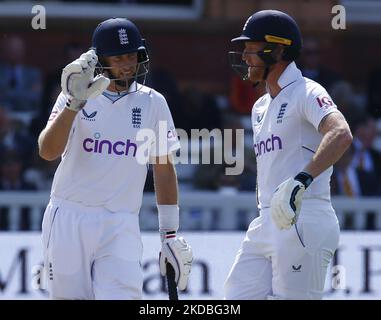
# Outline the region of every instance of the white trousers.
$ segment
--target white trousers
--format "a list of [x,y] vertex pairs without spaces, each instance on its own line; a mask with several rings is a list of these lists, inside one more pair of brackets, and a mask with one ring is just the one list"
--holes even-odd
[[339,224],[333,208],[328,202],[313,199],[303,201],[300,215],[297,224],[288,230],[279,230],[276,226],[271,217],[269,209],[262,210],[260,216],[252,221],[230,272],[225,282],[225,299],[234,300],[247,300],[275,298],[284,299],[322,299],[327,269],[339,242]]
[[50,299],[142,299],[142,292],[143,276],[140,262],[142,258],[142,244],[140,232],[138,215],[124,212],[113,213],[101,207],[88,207],[74,202],[53,198],[46,208],[42,225],[42,233],[44,260],[44,268]]

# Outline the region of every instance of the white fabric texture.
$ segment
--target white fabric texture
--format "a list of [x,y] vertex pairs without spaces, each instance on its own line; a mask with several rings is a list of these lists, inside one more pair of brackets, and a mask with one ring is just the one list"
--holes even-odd
[[[147,169],[150,155],[157,155],[155,140],[164,140],[161,145],[166,145],[165,149],[161,150],[161,155],[170,153],[180,147],[179,141],[175,132],[167,136],[167,131],[156,137],[158,121],[164,121],[170,129],[175,127],[167,104],[163,96],[154,90],[142,85],[139,91],[128,94],[113,102],[103,95],[88,100],[82,111],[78,113],[74,121],[66,148],[55,174],[52,187],[52,195],[61,198],[93,206],[100,206],[114,212],[123,211],[137,214],[140,210]],[[54,121],[56,115],[60,113],[65,106],[66,98],[61,92],[52,111],[50,121]],[[153,134],[150,136],[144,136],[144,128]],[[138,134],[143,133],[144,139],[138,141]]]
[[48,282],[48,289],[51,299],[141,299],[143,278],[140,262],[142,258],[142,243],[140,235],[138,215],[123,212],[113,213],[103,208],[97,207],[89,207],[69,201],[53,198],[47,207],[44,216],[42,230],[44,261],[44,268]]
[[[303,77],[293,61],[286,69],[281,76],[278,82],[282,90],[273,100],[267,93],[256,102],[252,110],[252,121],[254,145],[254,151],[256,155],[258,178],[258,186],[257,190],[259,202],[259,208],[268,208],[273,194],[277,186],[289,178],[299,173],[312,158],[321,141],[322,136],[317,130],[321,120],[330,113],[339,111],[326,91],[321,85],[309,79]],[[332,171],[332,166],[316,178],[304,193],[304,198],[317,198],[325,200],[330,200],[330,191],[329,182]]]
[[244,300],[259,299],[265,299],[270,295],[285,299],[322,299],[326,275],[328,266],[338,246],[339,238],[339,227],[336,215],[329,202],[321,200],[306,200],[302,202],[301,212],[297,223],[288,230],[279,230],[271,218],[269,209],[263,210],[260,216],[251,223],[225,284],[225,299],[240,299]]

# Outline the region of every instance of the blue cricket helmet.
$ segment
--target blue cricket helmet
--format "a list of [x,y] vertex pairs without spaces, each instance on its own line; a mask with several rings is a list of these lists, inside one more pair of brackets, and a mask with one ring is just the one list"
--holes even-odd
[[110,80],[114,80],[121,85],[125,83],[127,85],[133,80],[141,80],[145,83],[145,76],[148,72],[149,68],[149,58],[145,43],[145,42],[135,24],[130,20],[123,18],[110,18],[100,23],[93,32],[92,41],[92,48],[94,48],[99,59],[99,63],[98,72],[102,73],[113,68],[107,65],[103,57],[116,56],[131,53],[137,53],[138,63],[136,67],[136,72],[133,79],[124,79],[112,78],[111,74],[109,74]]
[[253,14],[253,15],[248,18],[243,28],[242,35],[231,40],[233,42],[242,41],[265,42],[269,44],[278,44],[286,46],[284,52],[282,59],[289,61],[296,60],[300,54],[302,43],[301,33],[297,24],[293,18],[283,12],[275,10],[263,10]]
[[96,52],[98,56],[115,56],[130,53],[137,52],[140,50],[145,49],[145,44],[138,29],[134,23],[124,18],[111,18],[100,23],[96,28],[93,34],[92,41],[92,47],[96,48]]

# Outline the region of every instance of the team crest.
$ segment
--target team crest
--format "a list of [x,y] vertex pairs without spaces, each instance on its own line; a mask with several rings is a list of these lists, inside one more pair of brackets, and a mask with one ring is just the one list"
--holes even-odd
[[288,103],[283,103],[280,108],[277,118],[277,123],[282,123],[282,120],[286,110],[287,104]]
[[122,45],[129,44],[129,41],[128,36],[126,30],[127,29],[122,28],[118,30],[119,38],[121,46]]
[[132,124],[134,128],[140,128],[141,122],[141,108],[137,107],[136,107],[132,109]]

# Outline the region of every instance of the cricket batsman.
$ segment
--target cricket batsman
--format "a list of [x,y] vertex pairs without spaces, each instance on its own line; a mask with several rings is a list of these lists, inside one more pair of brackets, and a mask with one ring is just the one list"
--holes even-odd
[[[153,167],[160,233],[162,244],[159,262],[161,274],[165,275],[167,262],[174,266],[176,286],[182,291],[186,288],[193,258],[191,248],[184,239],[176,234],[179,227],[178,193],[176,172],[171,160],[171,153],[180,147],[171,114],[165,98],[159,93],[143,84],[148,70],[149,59],[144,40],[135,24],[125,18],[112,18],[100,23],[93,33],[91,49],[63,69],[61,81],[62,90],[52,110],[50,119],[38,138],[40,156],[49,161],[62,157],[54,177],[50,201],[45,211],[42,226],[44,261],[50,298],[57,299],[141,299],[143,280],[141,262],[143,249],[139,225],[139,216],[148,164],[153,162]],[[144,129],[153,131],[144,142],[137,139],[138,132]],[[138,150],[144,145],[150,155],[143,164]],[[159,123],[168,125],[164,136],[159,136]],[[95,77],[96,68],[99,72]]]
[[231,41],[242,46],[242,52],[233,51],[229,53],[233,69],[240,73],[243,79],[251,81],[254,85],[265,81],[267,92],[254,105],[252,110],[253,146],[257,163],[257,201],[260,215],[251,223],[225,283],[225,299],[322,299],[327,268],[339,243],[339,224],[330,199],[330,179],[333,164],[339,159],[352,142],[352,137],[348,124],[327,92],[321,85],[303,76],[294,61],[298,58],[302,45],[301,33],[295,21],[287,14],[274,10],[265,10],[254,13],[244,24],[242,35]]

